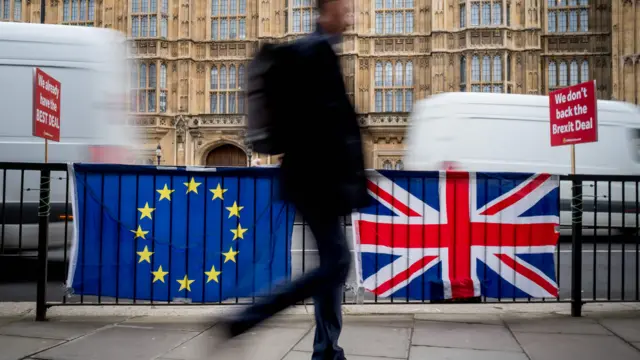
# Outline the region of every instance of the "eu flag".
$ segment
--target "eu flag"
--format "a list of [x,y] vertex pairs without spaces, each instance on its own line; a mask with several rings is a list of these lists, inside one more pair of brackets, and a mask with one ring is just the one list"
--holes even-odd
[[218,302],[226,299],[248,297],[268,291],[276,284],[291,277],[290,247],[295,210],[278,199],[277,168],[173,168],[96,164],[74,164],[69,168],[73,178],[75,233],[68,283],[74,294],[91,295],[124,299],[164,301],[185,300],[195,302]]

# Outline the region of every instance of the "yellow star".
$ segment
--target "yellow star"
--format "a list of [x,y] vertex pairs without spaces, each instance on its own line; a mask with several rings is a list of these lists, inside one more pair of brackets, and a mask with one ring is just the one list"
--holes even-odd
[[220,183],[219,183],[215,189],[210,189],[209,192],[210,190],[213,194],[213,196],[212,200],[214,200],[217,198],[219,198],[223,200],[223,194],[228,190],[226,189],[222,189]]
[[196,280],[189,280],[187,276],[186,274],[183,280],[175,280],[181,285],[178,291],[181,291],[185,289],[188,291],[191,291],[190,286]]
[[208,276],[207,283],[213,280],[213,281],[218,282],[218,277],[221,273],[221,271],[216,271],[215,266],[212,265],[211,271],[207,272],[205,270],[205,274]]
[[247,230],[248,232],[248,228],[242,228],[240,223],[237,228],[238,229],[231,229],[230,231],[234,234],[234,238],[231,240],[235,240],[239,238],[242,239],[243,239],[243,235]]
[[148,234],[149,231],[144,231],[142,230],[140,224],[137,229],[138,230],[130,230],[131,232],[135,234],[134,240],[135,239],[141,236],[141,238],[146,240],[145,235]]
[[159,201],[161,201],[163,199],[169,199],[167,200],[171,201],[171,194],[176,190],[168,189],[167,184],[165,184],[163,189],[157,190],[156,191],[160,194],[160,198]]
[[163,270],[161,265],[160,265],[157,271],[152,271],[152,273],[154,276],[153,283],[157,282],[155,281],[160,281],[164,283],[165,283],[164,277],[169,273],[164,271]]
[[146,261],[151,264],[150,259],[151,255],[155,253],[153,252],[149,252],[148,248],[146,245],[142,252],[137,252],[137,253],[140,257],[139,263]]
[[156,208],[150,208],[148,203],[147,201],[144,208],[138,208],[138,212],[139,210],[141,212],[141,216],[140,219],[147,217],[150,219],[152,219],[151,213],[156,210],[154,209]]
[[241,206],[238,206],[235,200],[232,207],[226,207],[226,209],[230,212],[228,218],[230,218],[235,215],[235,216],[240,217],[239,211],[243,209],[245,207]]
[[240,251],[233,251],[233,249],[231,246],[229,252],[225,253],[221,253],[225,256],[225,260],[224,263],[225,263],[230,260],[234,262],[236,262],[235,257],[239,252]]
[[188,193],[193,191],[193,192],[197,194],[197,187],[202,184],[194,181],[196,180],[192,177],[190,182],[186,183],[183,184],[188,187],[187,192]]

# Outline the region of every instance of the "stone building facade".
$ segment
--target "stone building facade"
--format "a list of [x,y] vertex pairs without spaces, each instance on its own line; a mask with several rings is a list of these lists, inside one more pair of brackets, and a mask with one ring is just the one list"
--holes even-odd
[[[344,36],[344,41],[336,48],[340,56],[347,91],[357,110],[365,141],[367,166],[377,168],[401,168],[408,116],[415,101],[441,92],[468,91],[545,94],[554,89],[591,79],[597,80],[599,98],[640,103],[640,0],[353,0],[355,24]],[[156,146],[162,146],[162,163],[184,165],[245,165],[258,156],[266,163],[275,163],[275,158],[252,153],[244,144],[246,102],[244,77],[247,63],[263,41],[288,41],[313,30],[315,13],[312,0],[46,0],[46,22],[111,28],[124,32],[131,40],[132,84],[131,111],[135,113],[135,121],[146,133],[146,157],[153,162]],[[0,0],[0,21],[40,21],[40,0]]]

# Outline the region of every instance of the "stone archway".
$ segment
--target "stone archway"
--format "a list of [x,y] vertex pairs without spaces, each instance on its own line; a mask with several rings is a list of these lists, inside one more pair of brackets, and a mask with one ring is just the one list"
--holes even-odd
[[231,144],[223,144],[211,150],[206,156],[205,163],[208,166],[242,167],[247,167],[247,156],[243,150],[238,147]]

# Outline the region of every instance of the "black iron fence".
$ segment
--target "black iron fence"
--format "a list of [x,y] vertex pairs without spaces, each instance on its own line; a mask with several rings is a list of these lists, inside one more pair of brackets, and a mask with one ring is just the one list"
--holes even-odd
[[[580,316],[582,305],[587,302],[640,302],[640,245],[639,226],[640,209],[639,176],[597,175],[561,176],[559,208],[560,212],[560,240],[554,252],[555,277],[558,290],[558,297],[523,298],[518,296],[476,297],[465,302],[571,302],[573,316]],[[148,301],[89,295],[75,296],[66,292],[65,279],[69,267],[74,228],[73,224],[71,183],[65,164],[0,163],[0,222],[0,286],[5,288],[4,294],[14,294],[11,288],[16,281],[37,282],[37,317],[44,320],[47,307],[69,305],[166,305],[189,304],[181,301]],[[312,234],[301,217],[297,216],[294,223],[290,253],[292,266],[288,278],[294,278],[317,266],[316,251]],[[343,303],[373,304],[446,303],[450,301],[401,299],[382,297],[359,288],[355,271],[349,275],[343,297]],[[353,248],[352,218],[345,217],[342,223],[349,245]],[[255,301],[255,297],[229,299],[215,304],[243,304]],[[411,178],[412,172],[402,172],[401,176]],[[5,295],[2,300],[11,301],[10,295]]]

